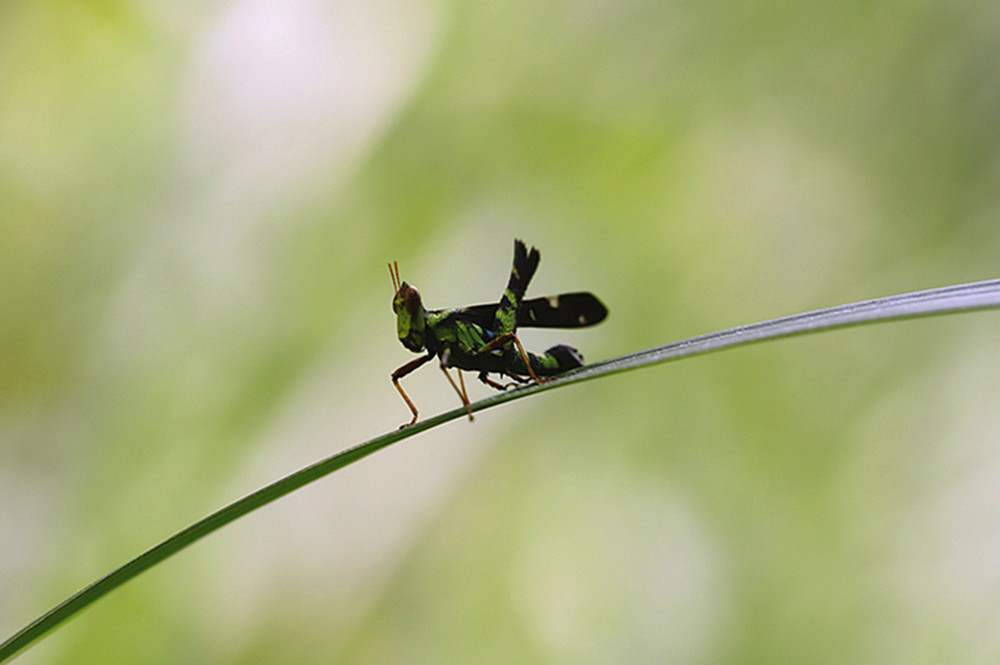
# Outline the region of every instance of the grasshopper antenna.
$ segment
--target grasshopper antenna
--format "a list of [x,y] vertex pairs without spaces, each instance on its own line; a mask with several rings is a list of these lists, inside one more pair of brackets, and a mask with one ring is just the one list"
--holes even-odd
[[398,292],[401,285],[401,282],[399,276],[398,266],[396,260],[388,264],[390,275],[394,286],[394,290]]

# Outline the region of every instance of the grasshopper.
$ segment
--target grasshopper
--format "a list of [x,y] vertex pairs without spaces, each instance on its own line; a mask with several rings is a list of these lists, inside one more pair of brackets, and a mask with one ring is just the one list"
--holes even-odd
[[[398,266],[395,262],[388,264],[395,292],[392,305],[397,318],[397,331],[400,342],[411,351],[425,354],[395,369],[390,378],[413,415],[400,429],[413,425],[418,420],[418,410],[400,384],[400,380],[435,357],[439,358],[439,366],[458,395],[471,421],[473,417],[461,370],[477,371],[480,382],[498,390],[505,390],[519,383],[542,383],[567,370],[583,366],[583,357],[577,349],[565,344],[555,345],[542,354],[527,353],[516,334],[518,327],[576,328],[594,325],[604,320],[608,312],[603,303],[591,293],[581,292],[524,300],[526,289],[539,264],[541,254],[534,246],[529,253],[523,241],[515,239],[513,265],[507,287],[498,303],[448,309],[429,310],[424,308],[419,291],[413,286],[400,280]],[[512,382],[504,384],[489,379],[490,373],[512,378]],[[452,367],[457,368],[458,384],[447,370]]]

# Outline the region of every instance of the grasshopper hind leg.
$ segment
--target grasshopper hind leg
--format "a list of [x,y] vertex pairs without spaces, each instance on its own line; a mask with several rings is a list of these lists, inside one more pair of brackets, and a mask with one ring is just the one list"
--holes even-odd
[[497,390],[503,391],[507,389],[510,385],[505,385],[498,382],[492,380],[488,378],[488,373],[485,371],[481,371],[478,375],[478,380],[486,385],[491,387]]
[[530,379],[520,377],[516,375],[506,375],[513,380],[510,382],[505,384],[494,381],[488,378],[488,373],[484,371],[479,373],[478,378],[481,382],[497,390],[505,391],[520,384],[529,383]]

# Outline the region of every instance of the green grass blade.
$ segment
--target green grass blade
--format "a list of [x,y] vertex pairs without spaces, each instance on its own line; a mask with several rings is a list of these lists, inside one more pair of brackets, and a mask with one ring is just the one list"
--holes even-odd
[[[474,403],[471,408],[478,411],[537,393],[620,372],[745,344],[856,325],[974,310],[1000,308],[1000,280],[991,280],[864,301],[733,328],[680,341],[596,363],[560,376],[558,380],[497,394]],[[0,663],[7,660],[92,603],[136,576],[225,525],[301,487],[397,442],[465,415],[464,409],[458,408],[419,422],[412,427],[384,434],[303,468],[228,505],[177,533],[74,594],[0,644]]]

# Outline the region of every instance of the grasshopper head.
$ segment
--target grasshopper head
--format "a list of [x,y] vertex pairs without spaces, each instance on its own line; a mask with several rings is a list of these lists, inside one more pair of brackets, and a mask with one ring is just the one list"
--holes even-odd
[[400,342],[408,349],[415,352],[421,352],[424,348],[424,334],[426,323],[426,314],[418,290],[405,282],[401,282],[398,273],[398,267],[394,263],[389,266],[393,281],[393,285],[396,290],[393,300],[393,309],[397,317],[397,331]]

